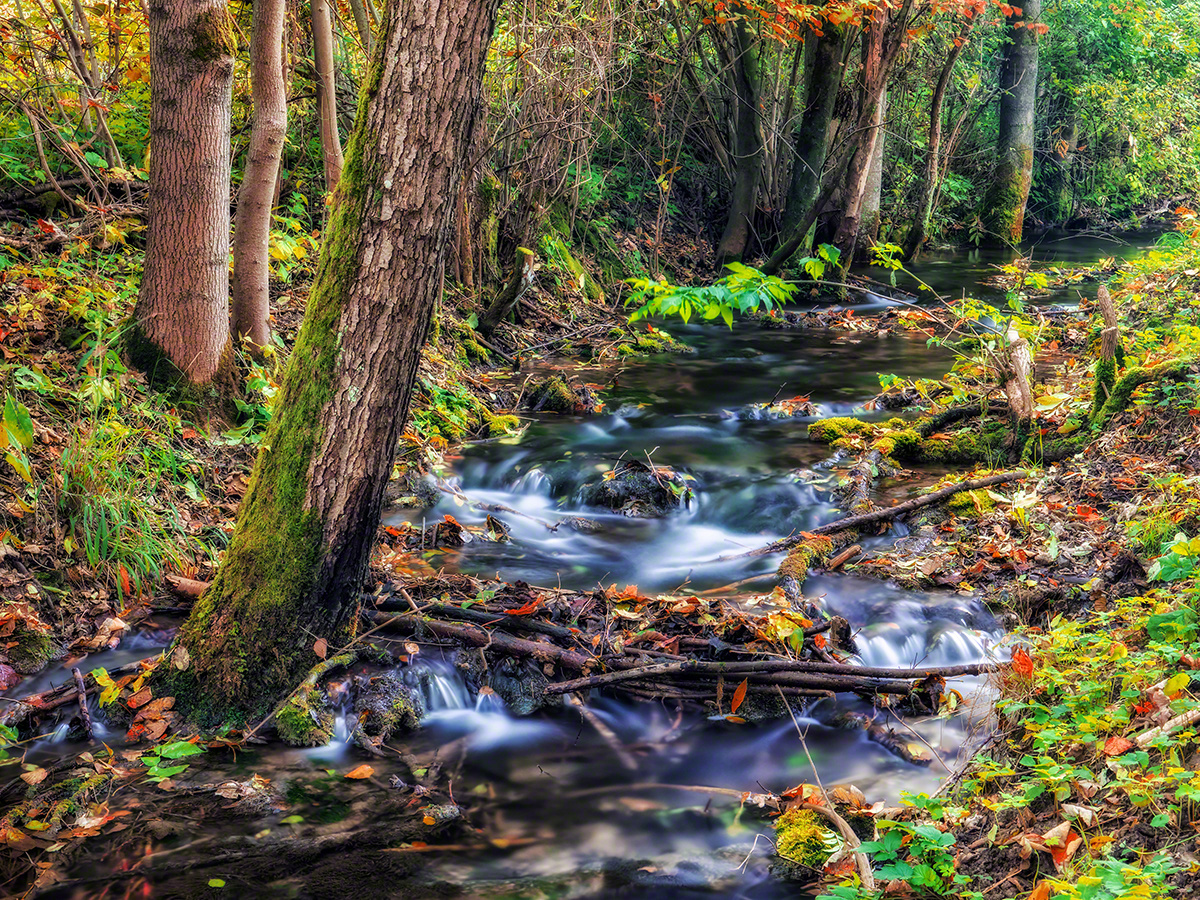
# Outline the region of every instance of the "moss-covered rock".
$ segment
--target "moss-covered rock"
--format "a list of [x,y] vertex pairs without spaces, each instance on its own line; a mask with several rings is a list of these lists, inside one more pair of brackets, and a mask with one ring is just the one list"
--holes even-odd
[[859,419],[848,417],[832,417],[811,423],[808,427],[808,434],[810,439],[822,443],[831,444],[841,438],[851,435],[868,435],[878,427]]
[[690,492],[685,479],[677,473],[664,467],[651,467],[637,460],[624,460],[601,480],[585,485],[581,492],[581,499],[586,505],[614,510],[631,517],[660,518],[679,507]]
[[822,818],[813,810],[789,809],[774,822],[776,837],[776,852],[780,857],[810,868],[821,870],[831,854],[835,837]]
[[572,386],[560,375],[553,375],[532,387],[525,395],[524,408],[534,412],[550,412],[568,415],[587,415],[597,412],[602,406],[593,391],[584,385]]
[[6,643],[13,644],[0,654],[7,657],[8,664],[18,673],[24,675],[32,675],[44,669],[50,661],[60,656],[62,652],[49,633],[27,625],[22,621],[7,639]]
[[365,749],[378,750],[392,735],[410,732],[418,727],[424,711],[420,696],[411,690],[396,672],[388,672],[377,676],[358,680],[358,691],[353,708],[354,718],[351,735],[354,742]]
[[954,515],[969,518],[977,518],[994,509],[995,501],[987,490],[980,489],[973,491],[964,491],[954,495],[947,501],[946,506]]
[[324,693],[318,690],[298,692],[291,697],[277,710],[274,721],[277,734],[286,745],[298,747],[315,747],[327,745],[333,737],[335,725],[335,714],[328,706]]

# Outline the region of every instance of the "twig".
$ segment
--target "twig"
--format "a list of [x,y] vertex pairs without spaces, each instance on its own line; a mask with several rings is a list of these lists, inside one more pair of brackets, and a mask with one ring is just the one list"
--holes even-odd
[[568,701],[593,728],[612,749],[624,769],[631,771],[636,771],[638,767],[636,761],[617,736],[583,701],[577,694],[572,693],[567,696]]
[[87,705],[87,692],[82,673],[78,667],[73,667],[72,672],[73,680],[76,688],[80,715],[88,742],[94,740],[94,730],[90,714]]
[[1030,474],[1025,471],[1013,471],[976,479],[945,487],[926,495],[906,501],[895,506],[847,517],[777,541],[760,548],[734,555],[718,557],[717,562],[759,557],[786,551],[799,544],[813,535],[831,534],[873,523],[893,519],[915,510],[938,502],[956,494],[1027,478]]

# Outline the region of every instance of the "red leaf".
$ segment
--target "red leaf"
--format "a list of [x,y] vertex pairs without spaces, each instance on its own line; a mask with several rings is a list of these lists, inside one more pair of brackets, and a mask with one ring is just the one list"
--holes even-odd
[[1023,647],[1019,647],[1013,652],[1012,659],[1012,664],[1014,672],[1023,677],[1028,679],[1032,678],[1034,671],[1034,667],[1033,662],[1027,651]]
[[541,596],[518,608],[507,610],[506,613],[511,616],[523,616],[532,614],[538,607],[542,601]]
[[313,652],[322,660],[326,659],[328,650],[327,641],[323,638],[318,638],[313,645]]
[[736,713],[744,700],[748,689],[748,678],[742,681],[736,688],[732,698],[731,707],[731,713]]
[[1103,750],[1104,754],[1110,757],[1119,756],[1134,748],[1135,744],[1124,737],[1118,736],[1112,736],[1106,740]]

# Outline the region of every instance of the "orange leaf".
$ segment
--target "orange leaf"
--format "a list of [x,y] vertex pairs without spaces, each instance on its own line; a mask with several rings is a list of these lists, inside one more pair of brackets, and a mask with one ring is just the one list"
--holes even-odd
[[322,660],[326,659],[328,650],[327,643],[324,638],[318,638],[313,645],[313,652]]
[[1013,652],[1012,659],[1012,663],[1013,669],[1016,673],[1024,678],[1032,678],[1034,671],[1034,667],[1033,662],[1027,651],[1023,647],[1019,647]]
[[1103,750],[1104,754],[1109,757],[1122,755],[1134,747],[1134,743],[1121,736],[1112,736],[1106,740]]
[[732,698],[731,707],[731,713],[736,713],[744,700],[748,689],[748,678],[742,681],[736,688]]
[[1035,888],[1029,896],[1028,900],[1049,900],[1051,889],[1051,884],[1047,881],[1043,879]]
[[539,596],[528,603],[518,608],[506,610],[507,614],[513,616],[523,616],[532,614],[537,609],[543,599]]
[[119,575],[123,592],[125,594],[131,593],[131,585],[129,575],[124,565],[119,566]]
[[362,764],[345,774],[344,778],[351,779],[364,779],[369,777],[374,774],[374,770],[372,766],[368,764]]

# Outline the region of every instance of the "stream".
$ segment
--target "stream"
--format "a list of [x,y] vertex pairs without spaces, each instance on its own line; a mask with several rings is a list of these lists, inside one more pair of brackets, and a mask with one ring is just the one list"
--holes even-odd
[[[635,756],[638,768],[630,772],[572,708],[522,719],[509,714],[495,696],[471,697],[453,669],[431,652],[403,671],[425,694],[426,722],[404,749],[419,759],[433,759],[444,746],[465,747],[466,762],[453,793],[494,798],[478,826],[501,841],[490,851],[347,855],[338,866],[268,878],[269,884],[234,883],[212,896],[299,897],[760,897],[809,896],[767,874],[770,826],[732,801],[652,785],[709,785],[743,791],[781,791],[803,782],[854,783],[873,801],[894,805],[902,791],[933,793],[959,756],[987,727],[983,679],[956,679],[967,701],[954,717],[887,721],[935,760],[928,768],[907,763],[856,731],[833,725],[833,703],[822,700],[797,720],[743,726],[658,704],[623,702],[594,693],[592,707]],[[588,418],[533,416],[520,436],[465,446],[450,460],[446,480],[470,498],[513,508],[530,517],[497,514],[512,531],[510,543],[472,542],[459,551],[429,557],[435,569],[576,589],[635,583],[642,593],[701,592],[773,574],[778,558],[725,561],[717,559],[838,518],[828,448],[807,440],[808,418],[763,421],[738,415],[750,405],[805,394],[824,416],[855,414],[879,389],[878,373],[940,377],[951,357],[918,335],[771,330],[747,322],[728,328],[670,323],[670,332],[696,349],[694,355],[625,360],[601,414]],[[270,745],[193,758],[193,776],[208,782],[263,774],[284,790],[289,803],[262,816],[210,824],[199,821],[150,841],[150,849],[177,848],[200,863],[205,835],[240,833],[250,842],[269,831],[371,829],[373,797],[408,770],[399,762],[373,758],[374,777],[349,783],[340,775],[365,760],[347,741],[344,723],[329,746],[303,752]],[[1004,632],[971,594],[913,592],[841,574],[809,577],[804,595],[856,629],[862,664],[876,666],[948,665],[1005,656]],[[579,492],[625,455],[671,467],[690,478],[691,504],[662,519],[629,518],[581,506]],[[919,266],[920,275],[939,292],[989,294],[978,285],[1004,257],[931,255]],[[1046,242],[1034,249],[1037,258],[1076,264],[1142,252],[1151,238],[1134,234],[1125,245],[1088,237]],[[483,515],[444,493],[434,510],[389,512],[384,524],[433,522],[450,513],[465,525],[482,524]],[[137,855],[96,842],[71,873],[85,879],[136,862]],[[142,635],[84,664],[111,666],[146,655],[170,637],[167,630]],[[561,366],[584,382],[611,383],[616,367],[591,370],[552,360],[525,367],[519,377]],[[929,471],[879,484],[878,496],[902,499],[943,473]],[[31,759],[45,761],[85,749],[58,734],[30,750]],[[548,530],[534,519],[555,521],[567,514],[594,520],[596,531]],[[57,668],[10,691],[16,697],[70,677]],[[768,576],[722,592],[746,600],[771,590]],[[45,896],[83,898],[97,895],[86,880]],[[837,699],[837,708],[869,712],[870,706],[850,696]],[[1045,302],[1072,303],[1075,286]],[[904,529],[900,526],[872,542],[893,541]],[[138,795],[143,808],[154,804],[153,790]],[[886,301],[872,297],[862,307],[872,310]],[[225,877],[217,866],[203,875]]]

